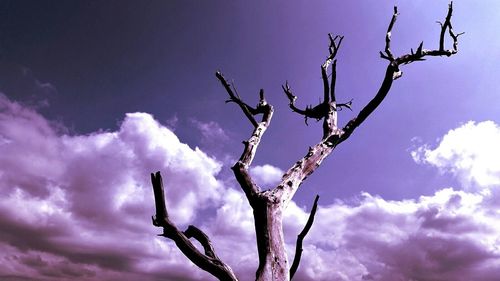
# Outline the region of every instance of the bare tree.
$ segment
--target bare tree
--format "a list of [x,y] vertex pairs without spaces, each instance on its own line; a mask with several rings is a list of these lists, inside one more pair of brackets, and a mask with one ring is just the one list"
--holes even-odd
[[[323,121],[323,137],[317,144],[309,148],[306,155],[285,172],[279,184],[274,188],[262,191],[249,174],[249,170],[262,137],[269,126],[273,115],[273,106],[266,101],[263,90],[260,90],[260,99],[257,105],[253,107],[244,102],[236,92],[233,87],[220,72],[216,72],[216,76],[225,89],[229,96],[228,102],[236,103],[253,126],[253,132],[249,139],[244,141],[243,153],[232,168],[236,179],[244,193],[253,211],[259,263],[256,273],[256,281],[282,281],[291,280],[298,267],[302,251],[302,242],[313,222],[318,197],[316,197],[309,219],[304,229],[298,236],[295,256],[291,268],[286,254],[282,223],[283,213],[297,190],[304,180],[316,170],[327,156],[340,144],[349,138],[353,133],[385,99],[394,81],[402,76],[400,66],[423,60],[430,56],[451,56],[457,53],[458,35],[453,30],[451,20],[453,9],[451,2],[444,22],[439,22],[441,29],[438,49],[428,50],[423,48],[423,41],[416,49],[397,57],[391,51],[391,32],[398,15],[397,7],[395,7],[385,38],[385,50],[379,55],[388,62],[384,78],[378,92],[364,107],[357,116],[349,121],[342,127],[338,127],[338,113],[343,108],[351,108],[351,102],[338,104],[335,93],[336,73],[336,56],[344,36],[333,36],[329,33],[329,55],[321,66],[321,72],[323,84],[323,101],[316,106],[303,109],[298,108],[295,103],[297,99],[287,81],[282,88],[288,99],[291,110],[305,117]],[[156,216],[152,218],[155,226],[163,228],[163,236],[173,240],[186,257],[199,267],[221,280],[238,280],[229,266],[218,258],[208,236],[191,224],[186,231],[180,231],[169,218],[166,209],[162,180],[159,172],[151,174],[156,206]],[[453,42],[451,49],[445,49],[445,36],[447,31]],[[199,241],[204,249],[204,254],[192,244],[190,238]],[[260,122],[255,118],[261,114]],[[332,75],[327,75],[330,68]]]

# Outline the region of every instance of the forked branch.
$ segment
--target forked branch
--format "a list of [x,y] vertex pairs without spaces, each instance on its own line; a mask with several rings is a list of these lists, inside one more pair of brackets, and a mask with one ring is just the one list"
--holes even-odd
[[[164,189],[160,172],[150,174],[155,198],[156,214],[153,218],[153,225],[164,228],[161,235],[174,241],[183,254],[188,258],[196,265],[200,268],[208,272],[220,280],[229,281],[236,281],[237,279],[230,267],[220,260],[216,254],[211,242],[206,234],[195,226],[191,225],[183,232],[179,230],[176,226],[169,218],[166,208],[164,193]],[[202,253],[191,243],[190,238],[197,240],[204,247],[204,253]]]
[[[242,154],[239,159],[232,168],[236,178],[246,195],[249,201],[251,206],[254,206],[258,194],[260,189],[251,177],[248,170],[255,156],[259,144],[264,133],[270,124],[273,114],[273,107],[266,101],[263,88],[259,91],[259,102],[255,108],[251,107],[238,96],[234,94],[228,82],[220,72],[216,72],[216,76],[225,88],[230,98],[229,101],[234,102],[239,105],[243,112],[255,127],[249,140],[243,141],[244,149]],[[255,115],[263,114],[260,122],[256,122]]]
[[[336,78],[336,60],[335,58],[340,47],[344,37],[339,35],[333,36],[329,33],[329,54],[325,61],[321,66],[321,72],[323,84],[323,101],[313,107],[309,106],[304,109],[299,108],[294,104],[298,97],[293,94],[288,82],[281,86],[289,101],[289,106],[292,110],[292,111],[304,116],[307,124],[307,119],[310,118],[318,120],[328,117],[329,113],[336,110],[338,106],[350,108],[350,103],[336,104],[335,90]],[[331,67],[330,81],[329,82],[328,68]]]
[[[448,8],[448,12],[444,22],[438,22],[441,27],[439,39],[439,48],[430,50],[423,48],[423,42],[421,42],[414,52],[412,48],[409,53],[400,56],[395,58],[390,50],[391,36],[392,29],[398,15],[397,7],[394,7],[394,13],[388,28],[386,36],[386,40],[385,53],[380,52],[381,57],[390,61],[393,66],[397,68],[399,65],[411,63],[417,61],[423,61],[425,56],[450,56],[456,54],[458,51],[458,37],[464,33],[455,34],[453,30],[451,21],[453,10],[453,2],[451,2]],[[451,49],[445,49],[445,40],[446,30],[447,30],[453,42]],[[402,74],[398,68],[393,79],[399,78]]]

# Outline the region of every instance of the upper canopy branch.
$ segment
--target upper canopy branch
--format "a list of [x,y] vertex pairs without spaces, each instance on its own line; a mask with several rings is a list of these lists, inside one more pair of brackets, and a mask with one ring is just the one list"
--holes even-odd
[[[169,218],[166,210],[166,206],[164,194],[164,189],[160,172],[150,174],[153,187],[156,209],[156,214],[153,218],[153,225],[163,228],[162,236],[172,239],[183,253],[189,259],[200,268],[210,273],[220,280],[231,281],[237,281],[236,277],[229,266],[222,262],[216,254],[211,242],[208,237],[204,232],[192,225],[189,226],[186,231],[182,232],[176,226]],[[194,238],[204,247],[204,253],[201,253],[192,243],[188,238]]]
[[[292,111],[304,116],[307,124],[307,118],[312,118],[318,120],[328,117],[330,111],[336,111],[338,107],[345,107],[350,108],[351,102],[338,104],[336,102],[335,92],[336,76],[336,60],[335,58],[343,40],[343,36],[328,34],[329,38],[329,54],[325,61],[321,66],[321,72],[323,84],[323,101],[313,107],[309,106],[304,109],[299,108],[294,104],[298,97],[293,94],[288,82],[281,86],[289,101],[289,106],[292,110]],[[328,69],[331,65],[331,80],[329,81]],[[333,124],[336,122],[330,122]]]
[[[439,49],[429,50],[423,48],[423,42],[421,42],[415,51],[411,49],[410,53],[402,55],[396,58],[395,58],[390,49],[391,37],[392,29],[398,15],[397,7],[394,7],[394,13],[387,31],[386,38],[385,53],[380,52],[381,57],[390,61],[396,69],[393,79],[399,78],[403,74],[399,70],[398,66],[402,64],[406,64],[418,61],[423,61],[425,56],[450,56],[458,52],[458,37],[464,33],[455,34],[452,27],[451,19],[453,11],[453,1],[449,5],[448,12],[446,17],[444,23],[438,22],[441,26],[441,30],[439,40]],[[445,49],[445,39],[446,29],[453,41],[452,49]]]
[[[458,37],[464,33],[455,34],[452,28],[451,19],[453,11],[452,1],[449,5],[448,12],[444,23],[441,23],[441,31],[439,41],[439,49],[435,50],[429,50],[423,49],[423,42],[421,42],[416,51],[411,50],[411,52],[396,58],[395,59],[390,50],[390,35],[398,14],[397,7],[394,7],[394,13],[389,26],[386,37],[386,50],[385,54],[380,52],[382,58],[389,60],[389,64],[386,71],[383,81],[380,88],[374,97],[360,112],[358,116],[349,121],[342,129],[343,133],[341,137],[336,139],[334,143],[338,144],[346,140],[352,133],[382,102],[388,93],[392,85],[393,80],[401,77],[402,73],[399,69],[400,64],[408,64],[417,61],[423,61],[425,56],[450,56],[456,54],[458,51]],[[444,38],[447,28],[453,41],[453,48],[446,50],[444,46]]]
[[217,71],[216,76],[222,84],[226,90],[230,98],[225,103],[233,102],[239,105],[246,117],[247,117],[254,127],[258,127],[258,123],[254,116],[259,114],[263,114],[262,122],[266,122],[266,123],[270,122],[269,114],[270,106],[265,99],[263,89],[260,90],[260,100],[257,106],[254,108],[250,106],[246,103],[242,101],[237,92],[232,90],[231,86],[224,77],[221,72]]
[[[394,80],[402,75],[398,65],[410,63],[414,61],[423,60],[423,56],[434,56],[443,55],[450,56],[457,53],[457,39],[459,35],[455,35],[451,27],[451,18],[453,9],[452,4],[450,4],[445,22],[442,25],[443,30],[448,29],[453,40],[454,40],[453,49],[445,51],[444,47],[440,50],[424,50],[421,43],[417,51],[399,57],[395,57],[390,50],[391,36],[392,29],[396,21],[398,14],[396,6],[387,30],[386,39],[385,53],[381,53],[382,57],[389,60],[385,75],[381,85],[375,96],[367,103],[356,117],[351,120],[341,129],[336,128],[336,110],[331,110],[331,105],[335,104],[338,108],[339,104],[329,103],[328,114],[325,120],[323,128],[323,138],[319,143],[314,146],[310,147],[308,153],[301,159],[294,164],[285,174],[282,179],[281,185],[284,189],[275,191],[285,194],[285,199],[290,199],[303,181],[315,170],[337,145],[348,139],[357,127],[364,122],[373,111],[380,105],[387,95],[391,88]],[[291,103],[292,110],[296,111],[292,106],[296,98],[291,92],[290,88],[287,83],[283,88]],[[338,43],[333,50],[332,55],[338,48]],[[346,103],[345,106],[350,108],[351,103]],[[304,111],[306,116],[310,112]],[[322,104],[314,109],[319,109]],[[444,40],[442,36],[440,41]]]
[[[333,38],[331,33],[328,34],[330,40],[329,51],[330,54],[322,65],[321,68],[322,76],[324,91],[324,103],[328,103],[330,100],[335,103],[335,90],[334,88],[336,80],[336,62],[335,58],[344,37],[337,35]],[[330,65],[332,66],[331,88],[329,85],[327,70]]]
[[387,30],[386,34],[385,43],[386,41],[385,50],[385,54],[381,52],[380,53],[381,57],[385,58],[391,61],[395,60],[394,59],[394,56],[390,50],[391,36],[392,29],[399,13],[398,14],[397,6],[394,6],[394,12]]

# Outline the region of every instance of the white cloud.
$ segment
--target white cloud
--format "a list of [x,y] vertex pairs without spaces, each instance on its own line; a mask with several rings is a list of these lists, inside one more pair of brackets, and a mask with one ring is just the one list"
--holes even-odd
[[[482,195],[449,189],[438,190],[433,196],[423,196],[417,200],[391,201],[365,194],[358,206],[352,206],[339,203],[323,207],[318,210],[315,224],[308,239],[311,244],[323,249],[332,249],[321,256],[316,254],[315,258],[325,261],[334,260],[325,264],[333,264],[345,259],[336,269],[326,269],[313,280],[494,280],[494,276],[500,269],[500,254],[498,237],[500,221],[496,209],[486,203],[488,198]],[[329,279],[328,274],[330,270],[349,278]],[[335,253],[342,253],[340,257],[335,257]],[[483,274],[483,279],[474,277]]]
[[253,177],[257,184],[265,186],[273,185],[279,183],[284,172],[281,169],[274,166],[267,164],[263,164],[265,165],[258,165],[250,168],[250,173],[252,177]]
[[[148,259],[160,261],[170,260],[167,254],[155,247],[155,234],[160,231],[152,226],[150,217],[155,212],[149,174],[159,169],[163,174],[169,214],[181,226],[193,221],[200,211],[218,204],[223,186],[215,177],[220,170],[221,164],[198,149],[192,149],[182,142],[168,129],[157,122],[151,115],[143,113],[128,113],[118,131],[110,132],[102,131],[86,135],[61,135],[38,113],[0,95],[0,134],[3,140],[0,146],[0,226],[0,245],[9,245],[23,252],[27,250],[36,252],[35,258],[41,260],[48,255],[56,256],[59,262],[44,262],[49,265],[72,263],[65,268],[71,269],[73,265],[88,268],[100,269],[104,277],[106,272],[122,272],[126,275],[141,272],[136,264]],[[192,267],[180,253],[173,256],[185,266],[173,265],[171,274]],[[12,263],[21,264],[20,259],[12,258],[18,254],[0,253],[0,260],[7,259]],[[69,277],[63,275],[56,277],[62,281]],[[35,270],[31,274],[49,275]],[[163,241],[168,249],[176,247]],[[155,269],[166,270],[164,264]],[[199,272],[191,276],[200,276]]]
[[488,187],[500,185],[500,127],[492,121],[486,121],[478,123],[470,121],[455,129],[449,131],[441,140],[435,149],[430,149],[429,146],[422,146],[412,152],[413,158],[418,162],[431,164],[445,171],[450,172],[457,176],[465,186],[473,186]]

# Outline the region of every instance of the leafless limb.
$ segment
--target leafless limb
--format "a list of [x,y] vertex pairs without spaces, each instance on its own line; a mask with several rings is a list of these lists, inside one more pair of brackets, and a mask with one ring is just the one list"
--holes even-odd
[[251,107],[247,104],[243,102],[237,94],[233,90],[231,86],[219,71],[216,71],[216,76],[220,81],[221,82],[228,93],[230,98],[226,101],[226,103],[233,102],[239,105],[246,117],[247,117],[254,127],[257,127],[257,122],[254,117],[256,113],[256,109],[255,109]]
[[319,198],[319,195],[316,195],[311,211],[311,212],[304,228],[300,233],[297,238],[295,251],[295,255],[293,260],[292,265],[290,268],[290,279],[292,279],[296,272],[300,263],[301,257],[303,250],[303,241],[308,233],[313,224]]
[[[397,16],[397,7],[393,8],[395,12],[388,29],[386,37],[386,41],[385,54],[380,52],[382,58],[389,60],[395,67],[404,64],[408,64],[417,61],[423,61],[425,56],[450,56],[456,54],[458,51],[458,37],[464,33],[455,34],[453,30],[451,21],[453,10],[453,1],[449,5],[448,12],[446,17],[444,23],[438,22],[440,24],[441,28],[439,39],[439,49],[429,50],[423,48],[423,42],[420,43],[415,52],[414,52],[412,48],[410,53],[402,55],[396,58],[395,59],[390,50],[391,32]],[[450,36],[453,41],[452,49],[445,49],[445,40],[446,30],[448,30]],[[396,73],[395,79],[400,77],[402,73]]]
[[[153,219],[153,225],[164,228],[161,235],[174,241],[183,254],[188,258],[196,265],[200,268],[208,272],[220,280],[229,281],[236,281],[237,279],[230,267],[220,260],[216,254],[211,242],[206,234],[195,226],[191,225],[183,232],[179,230],[176,226],[169,218],[166,208],[164,193],[164,189],[160,172],[150,174],[155,197],[156,215]],[[190,238],[197,240],[204,247],[204,253],[202,253],[191,243]]]
[[381,57],[382,57],[389,60],[394,60],[394,57],[390,49],[391,37],[392,27],[393,29],[394,24],[396,21],[397,17],[399,14],[397,8],[397,6],[394,6],[394,10],[393,15],[392,17],[386,33],[386,37],[385,42],[386,42],[385,51],[386,54],[380,52]]
[[[366,119],[382,102],[388,93],[392,85],[392,82],[402,76],[399,66],[411,63],[417,61],[424,61],[426,56],[452,56],[458,52],[458,37],[464,33],[454,34],[451,21],[453,10],[453,2],[451,2],[448,8],[448,12],[444,22],[441,25],[441,30],[439,40],[439,49],[429,50],[423,48],[423,42],[420,43],[415,52],[412,49],[410,53],[395,58],[390,51],[390,35],[397,16],[397,8],[395,7],[393,16],[389,26],[386,38],[386,54],[381,53],[382,58],[389,60],[389,63],[381,86],[374,98],[361,110],[357,117],[354,118],[347,123],[342,130],[343,134],[339,137],[332,137],[331,139],[334,144],[337,145],[346,140],[360,124],[362,124]],[[450,49],[445,49],[444,44],[444,37],[447,29],[449,30],[449,34],[453,41],[453,47]]]
[[[292,110],[292,111],[304,116],[307,124],[307,118],[319,120],[329,115],[330,107],[334,110],[337,108],[335,95],[336,73],[336,56],[344,37],[339,35],[333,36],[329,33],[329,55],[321,66],[321,71],[324,91],[323,96],[323,100],[317,105],[313,107],[307,107],[303,110],[294,105],[297,98],[292,92],[288,82],[281,86],[289,101],[289,106]],[[331,80],[329,81],[327,72],[330,65],[332,69]],[[350,104],[340,104],[345,107],[350,107]]]
[[[243,142],[244,148],[243,152],[238,161],[233,165],[232,169],[238,182],[242,188],[252,206],[253,206],[260,191],[260,189],[251,177],[248,170],[256,153],[257,149],[263,135],[271,121],[273,113],[273,108],[265,99],[264,92],[262,88],[259,93],[260,99],[258,105],[254,108],[250,107],[237,96],[233,92],[229,86],[229,84],[220,72],[216,72],[216,76],[222,84],[230,97],[230,101],[232,101],[239,105],[243,112],[248,118],[254,126],[254,130],[250,138]],[[254,116],[262,113],[262,118],[261,122],[257,122]]]
[[[333,38],[332,34],[328,34],[329,39],[330,43],[329,48],[329,55],[321,67],[322,77],[324,89],[324,103],[328,103],[330,100],[335,103],[335,94],[336,72],[336,62],[335,58],[339,49],[341,44],[344,37],[337,35]],[[327,70],[330,65],[332,66],[331,84],[328,80]]]

